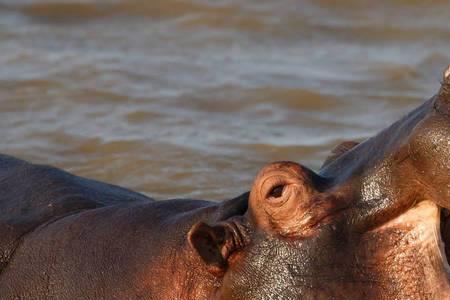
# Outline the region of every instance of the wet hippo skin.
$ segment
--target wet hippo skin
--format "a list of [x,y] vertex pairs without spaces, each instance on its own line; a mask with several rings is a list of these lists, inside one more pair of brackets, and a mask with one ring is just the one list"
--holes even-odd
[[169,200],[156,202],[140,194],[118,187],[74,176],[55,168],[35,165],[7,156],[0,156],[0,299],[291,299],[450,299],[447,256],[450,245],[450,154],[450,76],[444,76],[443,84],[435,96],[377,135],[361,143],[346,142],[336,147],[317,174],[295,162],[278,162],[266,165],[258,174],[250,192],[220,203],[197,200]]

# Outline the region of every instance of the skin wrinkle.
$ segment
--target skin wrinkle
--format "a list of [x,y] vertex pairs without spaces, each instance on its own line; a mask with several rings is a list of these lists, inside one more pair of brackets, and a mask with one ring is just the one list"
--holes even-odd
[[[261,184],[261,188],[259,190],[259,199],[266,199],[272,187],[280,185],[290,185],[290,183],[283,184],[285,183],[284,177],[283,179],[282,176],[278,174],[274,174],[265,178],[264,178]],[[289,197],[283,197],[284,192],[280,198],[282,198],[286,200],[284,201],[275,201],[277,202],[270,201],[270,204],[273,205],[281,206],[286,203],[289,199]],[[268,188],[264,188],[268,185],[271,186]],[[275,179],[272,178],[277,178]]]
[[[273,207],[264,206],[264,210],[271,218],[275,223],[278,220],[286,218],[285,213],[286,215],[286,210],[281,210],[280,208],[282,205],[287,204],[291,201],[293,201],[297,200],[302,201],[298,198],[293,198],[293,196],[295,197],[297,193],[294,192],[296,188],[291,186],[293,185],[289,185],[289,189],[288,189],[284,192],[282,196],[286,200],[282,201],[279,202],[283,204],[279,207],[278,204],[275,210]],[[296,206],[294,202],[295,211],[297,212],[300,206],[299,202]],[[291,212],[292,216],[297,214]],[[269,202],[269,205],[273,204]]]
[[[9,261],[13,259],[16,251],[20,246],[23,242],[24,238],[29,234],[35,231],[45,227],[53,223],[58,221],[58,220],[63,218],[69,216],[83,212],[85,210],[79,210],[77,211],[71,212],[53,219],[43,224],[38,227],[25,232],[18,237],[16,243],[7,260]],[[7,263],[1,267],[3,268],[1,269],[0,270],[0,274],[8,267],[8,263]]]

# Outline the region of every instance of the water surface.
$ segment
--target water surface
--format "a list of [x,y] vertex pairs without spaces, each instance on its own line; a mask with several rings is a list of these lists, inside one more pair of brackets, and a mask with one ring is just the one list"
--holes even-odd
[[129,187],[160,199],[175,197],[192,197],[218,200],[234,196],[249,189],[253,177],[266,162],[277,160],[295,160],[317,170],[331,147],[343,140],[364,140],[427,99],[438,89],[443,69],[450,61],[450,4],[446,1],[346,1],[188,0],[68,1],[32,0],[0,0],[0,151],[36,162],[55,165],[77,174]]

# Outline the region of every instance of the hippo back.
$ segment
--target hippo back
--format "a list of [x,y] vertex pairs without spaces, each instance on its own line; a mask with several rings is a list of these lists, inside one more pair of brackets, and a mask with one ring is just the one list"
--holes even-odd
[[6,155],[0,155],[0,272],[5,267],[16,248],[20,243],[21,238],[41,225],[81,211],[101,207],[133,202],[146,202],[154,200],[141,194],[116,186],[76,176],[53,167],[32,164]]

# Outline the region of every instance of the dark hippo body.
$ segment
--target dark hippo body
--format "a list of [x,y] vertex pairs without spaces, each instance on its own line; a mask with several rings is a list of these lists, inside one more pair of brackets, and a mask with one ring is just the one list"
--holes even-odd
[[[191,285],[197,275],[198,263],[191,263],[185,253],[186,233],[196,221],[218,222],[233,215],[243,214],[247,207],[247,195],[221,203],[196,200],[171,200],[157,202],[141,194],[116,186],[79,177],[52,167],[31,164],[6,155],[0,155],[0,242],[1,256],[0,279],[0,299],[192,299],[199,284]],[[205,278],[204,285],[216,284]],[[197,299],[207,299],[199,293]],[[208,275],[213,282],[216,278]]]
[[450,244],[450,155],[450,74],[447,75],[438,94],[376,136],[360,144],[350,142],[339,145],[318,173],[292,162],[271,163],[260,171],[250,192],[234,199],[218,203],[196,200],[171,200],[155,202],[142,195],[114,186],[77,177],[53,168],[33,165],[4,155],[0,159],[0,246],[3,254],[0,278],[1,299],[297,299],[450,299],[449,269],[445,247]]

